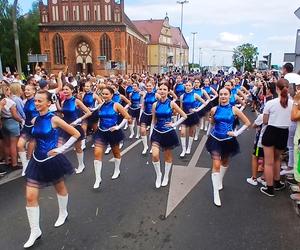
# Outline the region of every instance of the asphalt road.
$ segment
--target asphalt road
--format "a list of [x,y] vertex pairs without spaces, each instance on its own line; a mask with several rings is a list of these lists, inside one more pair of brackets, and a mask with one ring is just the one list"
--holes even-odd
[[[210,170],[205,175],[171,213],[167,218],[165,217],[169,191],[169,187],[155,189],[155,173],[151,163],[151,155],[141,156],[142,143],[138,144],[123,156],[121,166],[121,177],[116,180],[111,180],[113,169],[113,162],[109,162],[111,155],[106,156],[103,164],[102,177],[102,182],[99,190],[92,190],[94,181],[93,158],[93,151],[89,146],[85,153],[86,170],[80,175],[71,176],[67,181],[69,192],[69,220],[61,227],[57,229],[53,226],[58,214],[58,208],[56,195],[52,187],[41,190],[40,197],[40,206],[41,212],[40,225],[43,232],[42,237],[32,249],[79,249],[97,249],[101,250],[116,249],[142,250],[155,249],[193,250],[204,249],[300,249],[298,237],[300,230],[300,219],[295,213],[291,202],[288,197],[288,191],[277,192],[275,198],[267,197],[259,192],[258,187],[252,187],[245,181],[250,174],[251,153],[253,144],[253,131],[248,131],[238,138],[242,152],[233,159],[224,180],[224,189],[221,194],[222,208],[213,206],[213,199]],[[0,250],[22,249],[24,243],[29,235],[29,227],[25,210],[25,182],[23,178],[18,178],[0,186]],[[210,168],[211,163],[209,155],[204,149],[195,167],[200,168]],[[187,166],[193,155],[182,159],[178,158],[182,148],[178,147],[174,152],[174,164],[183,166]],[[75,165],[76,161],[75,154],[72,150],[66,155]],[[124,149],[131,145],[135,140],[126,139]],[[193,154],[198,145],[198,142],[193,145]],[[173,180],[170,185],[176,185]]]

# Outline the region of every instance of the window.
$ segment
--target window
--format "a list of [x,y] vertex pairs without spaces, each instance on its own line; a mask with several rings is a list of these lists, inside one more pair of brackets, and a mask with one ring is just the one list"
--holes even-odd
[[59,21],[59,19],[58,6],[52,6],[52,13],[53,21]]
[[105,19],[106,21],[110,21],[111,19],[111,5],[107,5],[106,3],[105,8]]
[[100,9],[100,4],[95,4],[94,7],[94,20],[96,21],[100,21],[101,20]]
[[106,60],[108,61],[112,59],[112,54],[111,41],[109,37],[105,32],[101,37],[100,42],[100,55],[102,56],[106,56]]
[[120,10],[118,9],[115,10],[115,15],[114,16],[115,22],[121,22],[121,19]]
[[58,34],[57,33],[54,37],[54,60],[55,64],[64,64],[64,43],[62,37]]
[[129,36],[128,43],[128,49],[127,47],[128,58],[127,59],[128,65],[131,65],[132,61],[131,58],[132,48],[131,39]]
[[79,10],[79,6],[73,6],[73,20],[75,21],[79,21],[80,18],[78,17],[80,16],[79,13],[80,15]]
[[63,21],[68,21],[69,19],[69,6],[63,6]]
[[83,15],[84,21],[89,21],[90,19],[90,6],[88,5],[83,5]]

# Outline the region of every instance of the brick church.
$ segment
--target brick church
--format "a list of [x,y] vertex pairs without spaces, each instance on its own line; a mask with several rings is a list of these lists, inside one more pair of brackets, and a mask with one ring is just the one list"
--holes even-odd
[[74,73],[78,72],[93,73],[105,76],[112,74],[121,74],[147,71],[147,39],[142,35],[124,12],[124,0],[48,0],[47,6],[40,0],[40,14],[41,18],[40,29],[40,34],[41,54],[48,54],[48,61],[44,67],[52,72],[58,72],[68,65],[70,72]]

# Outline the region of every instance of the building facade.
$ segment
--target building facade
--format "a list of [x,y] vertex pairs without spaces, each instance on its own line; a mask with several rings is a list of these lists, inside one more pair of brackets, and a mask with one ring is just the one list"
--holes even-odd
[[133,21],[133,23],[137,28],[148,40],[148,66],[149,72],[154,73],[161,73],[173,70],[180,69],[188,70],[189,58],[189,48],[187,43],[181,33],[180,28],[176,27],[172,27],[169,23],[169,19],[166,15],[165,19],[155,20],[141,20]]
[[140,73],[148,70],[147,65],[148,61],[147,54],[147,39],[143,36],[124,12],[124,0],[49,0],[46,5],[41,0],[39,5],[41,18],[40,29],[40,34],[41,54],[48,54],[48,62],[43,66],[52,72],[57,72],[63,69],[67,64],[70,72],[74,73],[79,72],[92,73],[105,76],[113,74]]

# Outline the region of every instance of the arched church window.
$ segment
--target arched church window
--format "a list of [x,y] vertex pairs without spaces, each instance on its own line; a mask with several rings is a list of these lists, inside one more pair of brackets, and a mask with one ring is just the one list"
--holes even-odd
[[53,41],[54,43],[54,60],[55,64],[64,64],[64,43],[62,37],[58,34],[57,33],[54,37]]
[[106,60],[108,61],[112,59],[112,52],[111,41],[109,37],[105,32],[101,37],[100,42],[100,55],[102,56],[106,56]]

